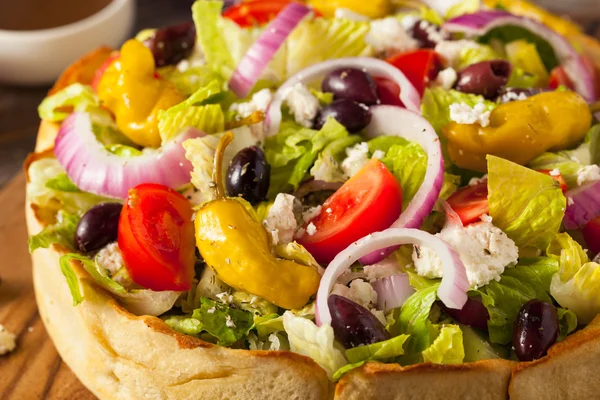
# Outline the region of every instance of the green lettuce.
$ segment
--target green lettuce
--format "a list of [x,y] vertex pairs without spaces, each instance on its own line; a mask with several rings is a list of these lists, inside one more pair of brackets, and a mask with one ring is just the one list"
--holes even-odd
[[422,352],[423,361],[439,364],[459,364],[463,362],[465,355],[463,344],[463,333],[458,325],[442,325],[438,335],[431,345]]
[[536,299],[547,302],[553,303],[549,294],[552,277],[558,270],[558,262],[549,257],[539,257],[530,259],[521,259],[516,267],[506,269],[502,275],[500,281],[493,281],[476,291],[481,295],[482,302],[490,314],[490,319],[487,324],[491,343],[507,344],[511,341],[514,323],[521,306],[530,300]]
[[473,64],[485,61],[495,60],[504,58],[503,55],[499,54],[495,49],[488,45],[478,45],[474,47],[466,47],[461,50],[459,54],[458,65],[456,66],[457,70],[461,70]]
[[462,0],[455,2],[446,10],[445,19],[451,19],[457,17],[464,14],[470,14],[475,12],[479,10],[480,6],[480,0]]
[[346,178],[340,167],[340,164],[343,160],[345,156],[345,150],[361,141],[361,137],[357,135],[351,135],[346,137],[335,140],[328,144],[319,155],[310,171],[311,175],[317,179],[329,182],[342,182],[346,180]]
[[166,318],[165,322],[174,329],[183,333],[197,336],[204,332],[214,337],[219,345],[226,346],[230,346],[245,337],[254,325],[254,321],[252,313],[242,310],[232,308],[225,304],[206,298],[201,298],[201,307],[195,310],[191,316],[184,317],[180,316],[174,316]]
[[62,192],[68,192],[77,193],[82,192],[70,179],[66,173],[61,173],[53,178],[49,179],[46,183],[46,187],[50,189]]
[[327,145],[336,140],[348,137],[349,135],[345,127],[332,118],[329,118],[322,128],[318,131],[307,128],[302,128],[290,123],[279,134],[267,138],[265,142],[265,151],[267,160],[271,166],[271,183],[269,191],[269,198],[275,197],[277,193],[285,192],[290,188],[297,188],[307,174],[319,154]]
[[487,110],[494,110],[496,103],[486,100],[481,96],[464,93],[454,90],[449,90],[439,87],[427,88],[424,93],[421,107],[423,116],[429,121],[434,129],[439,133],[444,125],[450,122],[450,114],[449,105],[456,103],[464,103],[470,106],[474,106],[479,103],[483,103]]
[[402,187],[403,207],[404,209],[412,199],[420,187],[424,179],[427,168],[427,156],[422,147],[413,141],[405,145],[395,145],[391,146],[382,161],[394,175]]
[[566,233],[561,233],[554,238],[548,247],[547,254],[559,263],[560,269],[552,278],[550,293],[562,307],[574,312],[580,322],[586,324],[590,322],[594,317],[600,313],[600,276],[600,264],[591,261],[581,246]]
[[526,72],[522,69],[514,66],[506,86],[514,88],[530,88],[535,87],[539,79],[536,75]]
[[71,214],[61,210],[57,214],[57,222],[44,228],[42,231],[35,235],[30,236],[28,241],[29,251],[32,252],[39,248],[48,248],[53,244],[58,244],[70,250],[74,250],[75,248],[74,239],[76,227],[79,221],[79,216]]
[[407,300],[402,307],[394,325],[389,328],[391,334],[395,336],[402,334],[408,334],[410,337],[404,348],[407,353],[412,354],[416,354],[420,353],[431,345],[437,332],[433,324],[430,320],[431,309],[437,297],[437,291],[440,284],[436,284],[419,290],[410,297]]
[[473,362],[488,359],[493,359],[508,358],[508,350],[504,346],[500,346],[496,344],[492,344],[478,332],[467,326],[460,326],[463,334],[464,362]]
[[493,218],[494,224],[505,232],[520,247],[533,247],[544,250],[560,229],[566,206],[566,200],[557,182],[549,176],[535,171],[498,157],[488,155],[488,183],[489,215]]
[[73,107],[74,111],[83,112],[93,110],[98,110],[101,106],[98,98],[90,86],[78,83],[74,83],[61,90],[56,93],[45,98],[39,106],[38,111],[40,118],[47,121],[60,122],[69,116],[70,112],[64,110],[65,107]]
[[225,80],[217,73],[207,65],[203,65],[201,66],[197,66],[191,67],[183,71],[176,69],[166,77],[182,94],[191,95],[214,81],[216,81],[222,86]]

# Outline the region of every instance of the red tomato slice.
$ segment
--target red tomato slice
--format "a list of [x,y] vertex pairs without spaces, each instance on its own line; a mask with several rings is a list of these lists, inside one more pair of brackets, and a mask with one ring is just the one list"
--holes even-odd
[[556,182],[558,182],[563,193],[567,191],[568,187],[566,182],[562,175],[559,173],[555,175],[551,174],[551,170],[536,170],[536,171],[549,176],[553,178]]
[[312,235],[305,234],[299,241],[320,263],[328,263],[339,253],[355,241],[371,233],[386,229],[400,216],[402,204],[402,191],[400,185],[396,179],[383,163],[378,160],[372,159],[354,176],[350,179],[323,204],[322,212],[310,222],[316,227],[316,232]]
[[91,85],[94,91],[96,91],[101,79],[105,72],[119,57],[119,52],[115,51],[108,57],[105,61],[96,71],[94,75],[92,80]]
[[548,85],[549,89],[557,89],[561,85],[563,85],[570,89],[573,89],[573,84],[571,80],[566,73],[562,65],[554,68],[551,72]]
[[390,105],[404,107],[404,105],[399,98],[400,94],[400,87],[393,81],[387,78],[381,77],[374,77],[378,92],[381,104],[386,105]]
[[597,217],[588,222],[582,229],[583,236],[586,243],[591,253],[590,258],[594,257],[596,254],[600,253],[600,216]]
[[433,50],[429,49],[422,49],[404,53],[398,54],[388,58],[386,61],[402,71],[407,78],[422,96],[424,89],[428,86],[429,82],[435,79],[442,68],[442,61],[440,55]]
[[182,195],[170,188],[157,184],[141,184],[131,190],[120,217],[118,236],[118,242],[128,271],[133,281],[139,285],[157,291],[171,290],[182,291],[190,289],[194,273],[194,253],[195,249],[194,228],[192,220],[193,211],[190,204]]
[[223,14],[224,17],[232,20],[237,23],[240,27],[250,27],[267,23],[273,19],[281,10],[291,2],[291,0],[256,0],[254,1],[244,2],[233,6],[227,9]]
[[481,216],[489,212],[488,203],[488,195],[487,180],[485,180],[473,186],[468,186],[460,189],[448,198],[447,202],[459,217],[464,226],[479,221]]

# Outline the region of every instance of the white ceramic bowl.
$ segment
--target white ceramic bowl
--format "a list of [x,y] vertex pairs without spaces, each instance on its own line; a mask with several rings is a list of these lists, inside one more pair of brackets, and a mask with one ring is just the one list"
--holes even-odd
[[[102,45],[106,45],[116,48],[129,36],[133,25],[135,13],[135,0],[113,0],[110,4],[92,16],[70,24],[54,28],[31,31],[18,31],[0,30],[0,82],[23,85],[33,85],[48,84],[54,81],[66,67],[86,53]],[[19,7],[16,1],[14,7]]]

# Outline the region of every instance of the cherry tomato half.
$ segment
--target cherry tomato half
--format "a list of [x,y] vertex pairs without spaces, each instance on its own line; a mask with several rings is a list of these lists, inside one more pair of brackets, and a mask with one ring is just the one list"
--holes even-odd
[[586,244],[590,251],[590,258],[600,253],[600,216],[597,216],[586,224],[582,229],[582,233]]
[[546,175],[550,176],[557,182],[558,182],[563,193],[567,191],[568,187],[566,181],[560,173],[556,174],[552,174],[550,170],[536,170],[536,171]]
[[267,23],[270,21],[292,1],[290,0],[253,0],[255,1],[243,2],[233,6],[224,11],[223,16],[233,21],[241,27],[250,27]]
[[393,81],[387,78],[381,77],[374,77],[378,92],[381,104],[386,105],[390,105],[404,107],[404,105],[399,98],[400,94],[400,87]]
[[378,160],[372,159],[365,166],[330,197],[324,203],[320,214],[310,221],[316,228],[316,232],[312,235],[305,234],[299,241],[320,263],[328,263],[340,252],[355,241],[371,233],[386,229],[400,216],[402,204],[402,191],[400,185],[396,179],[383,163]]
[[460,189],[448,198],[447,202],[459,217],[464,226],[479,221],[481,216],[489,212],[488,203],[488,193],[487,180],[484,180],[475,185],[465,187]]
[[570,89],[573,89],[573,84],[571,80],[566,73],[565,69],[561,66],[559,66],[554,68],[551,72],[548,85],[549,89],[556,89],[562,85]]
[[120,218],[118,234],[118,243],[123,255],[127,270],[133,281],[140,286],[157,291],[170,290],[184,291],[190,289],[194,272],[194,253],[195,249],[194,228],[192,220],[193,211],[189,202],[175,190],[159,184],[142,184],[130,190]]
[[422,97],[424,89],[428,86],[429,82],[435,79],[442,68],[442,61],[440,55],[433,50],[429,49],[422,49],[414,51],[398,54],[388,58],[386,61],[402,71],[407,78],[417,90]]

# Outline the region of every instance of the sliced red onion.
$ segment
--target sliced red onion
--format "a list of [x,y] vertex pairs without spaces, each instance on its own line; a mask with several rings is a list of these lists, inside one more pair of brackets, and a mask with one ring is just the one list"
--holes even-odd
[[[414,197],[400,216],[391,226],[395,228],[420,228],[424,221],[432,211],[439,196],[442,188],[444,177],[444,162],[439,138],[429,122],[421,116],[402,108],[384,105],[371,107],[372,119],[366,130],[366,138],[372,138],[383,135],[395,135],[417,143],[423,148],[427,155],[427,169],[423,182]],[[376,263],[389,255],[395,248],[379,250],[360,259],[361,263],[367,265]]]
[[457,253],[441,239],[424,231],[416,229],[407,229],[391,228],[380,232],[371,234],[353,243],[335,257],[333,261],[329,264],[321,280],[316,299],[316,325],[331,324],[331,316],[327,301],[331,290],[337,279],[358,259],[369,253],[376,252],[380,249],[407,244],[426,246],[433,249],[442,261],[443,273],[442,281],[438,290],[438,297],[448,308],[461,309],[467,301],[467,293],[469,286],[465,268]]
[[258,80],[262,73],[276,53],[296,26],[300,23],[305,16],[311,12],[310,8],[300,3],[292,2],[285,7],[268,25],[259,37],[251,46],[245,54],[236,68],[229,82],[230,89],[239,97],[243,98],[247,96]]
[[343,184],[342,182],[328,182],[320,180],[312,179],[300,185],[293,195],[298,198],[302,198],[309,194],[314,192],[327,191],[335,191],[339,189]]
[[567,206],[563,222],[566,229],[571,230],[577,229],[583,226],[600,214],[600,181],[596,181],[568,191],[565,194],[567,201]]
[[460,228],[464,227],[463,223],[459,216],[448,203],[448,202],[442,199],[437,200],[442,206],[445,213],[446,218],[445,227],[452,228]]
[[85,113],[73,113],[62,123],[56,139],[54,153],[59,162],[66,170],[69,177],[81,190],[109,197],[126,199],[128,190],[142,183],[156,183],[165,185],[175,189],[189,182],[192,165],[185,157],[185,151],[181,144],[187,139],[205,136],[204,133],[195,129],[189,129],[159,149],[146,152],[142,155],[133,157],[123,157],[112,154],[97,140],[92,129],[92,125],[89,115]]
[[415,292],[415,289],[410,285],[408,275],[406,274],[398,274],[379,279],[371,284],[378,295],[378,308],[385,312],[402,306],[407,299]]
[[470,36],[481,36],[493,29],[501,26],[512,25],[524,28],[547,41],[553,48],[556,55],[567,74],[574,84],[576,92],[580,94],[589,104],[596,100],[595,87],[595,77],[586,66],[582,57],[573,47],[566,38],[544,25],[531,19],[514,15],[500,10],[483,10],[472,14],[461,15],[448,21],[443,25],[443,29],[448,32],[464,33]]
[[373,76],[388,78],[400,86],[400,99],[407,109],[416,113],[420,114],[420,106],[421,100],[418,92],[401,71],[387,62],[375,58],[363,57],[350,57],[325,61],[321,63],[313,65],[299,72],[290,78],[279,88],[275,94],[267,112],[265,123],[268,134],[271,135],[278,133],[282,117],[281,110],[282,103],[291,88],[298,83],[306,84],[313,83],[322,79],[330,72],[342,67],[352,67],[361,69]]

